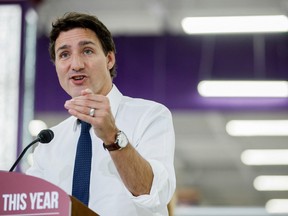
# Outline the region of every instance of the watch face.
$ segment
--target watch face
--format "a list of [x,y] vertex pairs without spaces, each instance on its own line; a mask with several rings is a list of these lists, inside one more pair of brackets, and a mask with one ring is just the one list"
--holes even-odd
[[120,132],[117,138],[118,140],[118,145],[122,148],[126,147],[128,143],[128,140],[125,134],[121,131]]
[[117,134],[117,136],[115,142],[111,144],[107,145],[104,143],[103,142],[103,147],[106,151],[106,149],[109,151],[121,150],[122,148],[126,147],[129,142],[125,134],[121,131],[120,130]]

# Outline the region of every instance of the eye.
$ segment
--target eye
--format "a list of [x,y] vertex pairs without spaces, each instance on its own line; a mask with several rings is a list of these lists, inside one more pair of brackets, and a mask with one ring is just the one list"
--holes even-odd
[[85,55],[89,55],[93,54],[93,51],[90,49],[84,49],[84,51],[83,51]]
[[59,55],[60,60],[61,59],[64,59],[69,57],[69,53],[65,51],[66,52],[61,52]]

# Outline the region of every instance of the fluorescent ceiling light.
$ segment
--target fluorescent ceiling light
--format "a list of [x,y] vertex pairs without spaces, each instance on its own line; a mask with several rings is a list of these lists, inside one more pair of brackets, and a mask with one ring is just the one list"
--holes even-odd
[[288,81],[231,81],[215,80],[211,81],[207,80],[204,80],[198,83],[198,91],[201,96],[206,97],[288,97]]
[[253,183],[256,190],[261,191],[288,191],[288,176],[271,176],[268,175],[264,176],[259,176],[255,178],[254,183]]
[[230,120],[226,125],[226,131],[229,135],[234,136],[288,136],[288,120]]
[[240,33],[275,32],[284,32],[288,31],[288,18],[284,15],[269,15],[265,16],[241,16],[205,17],[187,17],[182,20],[181,24],[184,31],[188,34],[197,34],[220,33]]
[[245,150],[241,155],[241,160],[244,164],[249,165],[288,165],[288,149],[248,149],[250,150]]
[[288,213],[288,199],[273,199],[269,200],[266,204],[266,206],[265,206],[268,213],[279,214]]

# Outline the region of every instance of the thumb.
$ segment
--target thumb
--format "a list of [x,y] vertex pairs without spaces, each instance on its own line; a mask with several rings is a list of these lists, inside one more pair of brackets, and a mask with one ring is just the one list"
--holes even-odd
[[92,90],[87,88],[87,89],[81,91],[81,95],[83,96],[89,94],[93,94],[93,91]]

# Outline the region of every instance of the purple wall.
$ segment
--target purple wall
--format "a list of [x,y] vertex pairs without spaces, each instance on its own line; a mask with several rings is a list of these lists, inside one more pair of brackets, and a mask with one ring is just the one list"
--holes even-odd
[[[288,108],[288,99],[215,99],[201,98],[197,92],[197,83],[203,79],[261,79],[288,80],[288,34],[271,34],[258,36],[248,35],[208,36],[150,36],[143,37],[137,36],[133,37],[129,36],[115,37],[117,52],[116,56],[118,72],[115,82],[124,94],[135,97],[140,97],[155,100],[165,104],[171,109],[199,109],[246,110],[250,109],[265,110],[273,109],[284,110]],[[54,66],[49,60],[48,47],[48,39],[41,36],[38,40],[37,54],[36,99],[35,104],[36,112],[56,111],[65,112],[63,105],[65,100],[69,98],[59,85]],[[260,54],[264,63],[260,65],[255,63],[253,48],[258,39],[264,39],[263,50]]]

